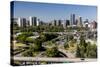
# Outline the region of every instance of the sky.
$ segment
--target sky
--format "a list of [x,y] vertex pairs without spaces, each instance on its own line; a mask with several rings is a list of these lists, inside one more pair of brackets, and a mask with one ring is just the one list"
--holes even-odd
[[46,3],[31,2],[16,1],[14,3],[14,11],[13,9],[14,13],[15,14],[13,14],[16,19],[18,17],[29,18],[29,16],[33,16],[34,17],[35,16],[39,18],[41,20],[47,22],[54,20],[54,19],[59,20],[59,19],[62,20],[66,20],[66,19],[70,20],[70,16],[71,14],[75,14],[76,18],[78,17],[76,16],[81,16],[83,20],[88,19],[89,21],[93,21],[93,20],[97,21],[97,7],[95,6],[79,5],[65,4],[60,4]]

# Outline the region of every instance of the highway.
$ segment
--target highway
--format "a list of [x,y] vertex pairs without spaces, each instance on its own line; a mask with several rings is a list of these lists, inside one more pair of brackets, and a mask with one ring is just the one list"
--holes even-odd
[[57,58],[47,57],[49,58],[45,57],[13,57],[11,58],[15,61],[41,61],[54,62],[90,62],[97,61],[97,59],[95,58],[86,58],[83,60],[80,59],[82,58]]
[[75,58],[75,55],[73,53],[67,52],[65,51],[67,50],[59,49],[58,50],[63,53],[69,58]]

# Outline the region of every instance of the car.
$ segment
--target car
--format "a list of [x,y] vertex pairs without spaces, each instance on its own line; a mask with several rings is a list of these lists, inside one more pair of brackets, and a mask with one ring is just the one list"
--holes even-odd
[[86,59],[82,58],[80,59],[83,61]]

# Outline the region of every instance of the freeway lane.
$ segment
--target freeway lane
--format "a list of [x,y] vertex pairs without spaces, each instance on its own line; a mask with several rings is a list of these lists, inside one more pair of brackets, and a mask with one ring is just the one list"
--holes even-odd
[[48,57],[50,58],[44,57],[13,57],[11,58],[15,60],[13,61],[41,61],[54,62],[88,62],[97,61],[97,59],[95,58],[86,58],[83,60],[80,59],[82,58],[54,58],[50,57],[52,58]]

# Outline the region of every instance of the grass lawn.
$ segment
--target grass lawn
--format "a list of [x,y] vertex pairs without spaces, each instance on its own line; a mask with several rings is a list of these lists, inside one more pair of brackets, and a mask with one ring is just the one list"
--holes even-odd
[[21,43],[17,43],[13,46],[27,46],[25,44]]

